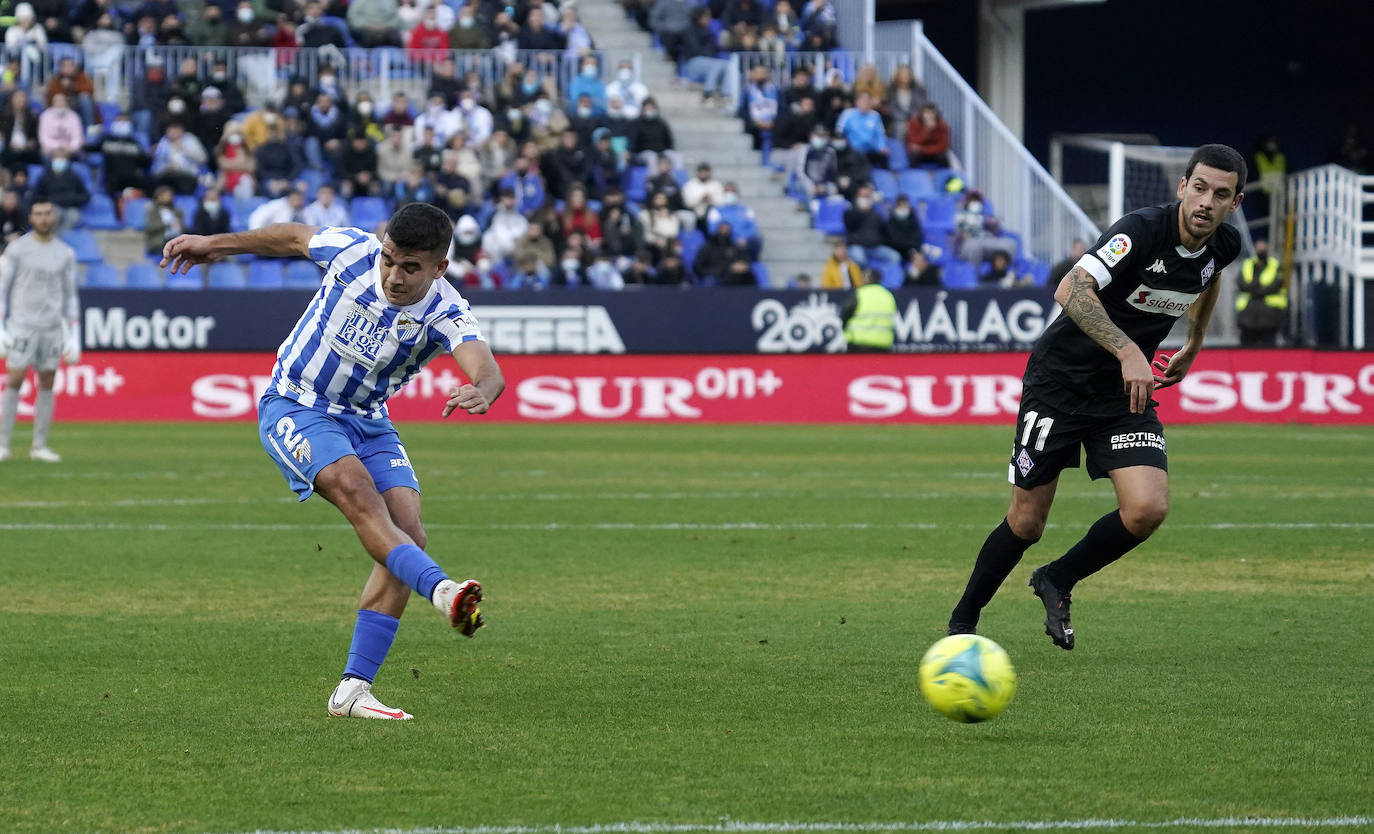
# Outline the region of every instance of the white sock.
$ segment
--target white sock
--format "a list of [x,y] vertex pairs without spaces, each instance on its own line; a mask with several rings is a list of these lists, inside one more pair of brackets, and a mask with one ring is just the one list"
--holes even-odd
[[54,390],[50,388],[45,389],[40,387],[37,392],[35,400],[32,448],[36,450],[47,446],[47,437],[52,422],[55,404]]
[[18,410],[20,391],[18,386],[5,387],[3,395],[0,399],[0,447],[8,449],[16,420]]
[[458,583],[451,579],[444,579],[437,584],[431,598],[432,603],[443,615],[448,616],[454,599],[461,587]]

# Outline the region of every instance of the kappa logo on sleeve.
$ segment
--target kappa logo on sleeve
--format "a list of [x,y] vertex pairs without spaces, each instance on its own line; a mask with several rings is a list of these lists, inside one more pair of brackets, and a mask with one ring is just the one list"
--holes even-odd
[[1129,253],[1133,245],[1130,237],[1125,234],[1116,234],[1105,245],[1096,251],[1097,256],[1109,267],[1115,267]]

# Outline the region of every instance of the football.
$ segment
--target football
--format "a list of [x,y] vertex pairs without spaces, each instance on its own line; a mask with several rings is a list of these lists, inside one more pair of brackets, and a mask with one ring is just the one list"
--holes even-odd
[[1008,653],[993,640],[974,634],[962,634],[945,637],[932,645],[922,658],[918,670],[919,689],[935,711],[956,722],[973,723],[989,720],[1000,714],[1010,702],[1016,690],[1017,677]]

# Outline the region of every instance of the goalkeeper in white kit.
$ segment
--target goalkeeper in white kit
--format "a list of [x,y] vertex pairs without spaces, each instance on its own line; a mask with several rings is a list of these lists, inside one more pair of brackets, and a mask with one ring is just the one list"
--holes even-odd
[[47,437],[54,413],[54,377],[62,359],[71,364],[79,361],[81,347],[76,284],[76,260],[74,250],[54,234],[57,218],[53,202],[37,199],[29,211],[30,231],[11,243],[0,256],[0,358],[6,361],[6,384],[0,403],[0,462],[11,457],[10,444],[18,411],[21,387],[29,367],[35,368],[37,380],[30,459],[57,463],[61,457],[47,446]]

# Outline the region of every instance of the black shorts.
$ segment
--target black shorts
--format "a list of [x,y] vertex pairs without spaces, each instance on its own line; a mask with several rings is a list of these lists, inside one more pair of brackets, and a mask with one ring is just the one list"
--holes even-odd
[[1167,456],[1163,428],[1152,402],[1143,414],[1127,413],[1110,416],[1088,415],[1062,411],[1027,388],[1022,395],[1008,476],[1011,483],[1026,490],[1051,482],[1066,468],[1079,468],[1081,447],[1086,450],[1088,474],[1096,481],[1117,468],[1141,465],[1153,466],[1167,472]]

